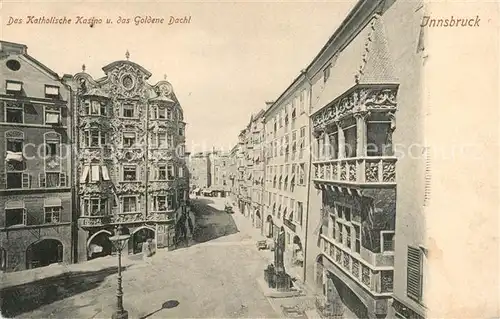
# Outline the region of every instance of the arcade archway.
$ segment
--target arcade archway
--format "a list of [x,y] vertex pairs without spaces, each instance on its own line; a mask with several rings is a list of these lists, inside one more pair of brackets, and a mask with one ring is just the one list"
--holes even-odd
[[87,244],[88,256],[88,260],[107,256],[111,254],[113,250],[113,246],[111,241],[109,239],[111,236],[111,232],[104,230],[102,230],[92,235],[89,239]]
[[299,236],[295,235],[293,238],[293,245],[292,262],[294,266],[303,267],[304,259],[303,251],[303,247]]
[[131,241],[133,246],[132,250],[133,254],[141,253],[143,244],[144,243],[149,239],[155,239],[155,231],[148,227],[141,227],[134,231],[132,237],[132,241]]
[[58,240],[54,239],[44,239],[28,246],[26,253],[26,268],[29,269],[41,267],[49,265],[53,263],[57,263],[62,262],[63,258],[63,247],[62,243]]

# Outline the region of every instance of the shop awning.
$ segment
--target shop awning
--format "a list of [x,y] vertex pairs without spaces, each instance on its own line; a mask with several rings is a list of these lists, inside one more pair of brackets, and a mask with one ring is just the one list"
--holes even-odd
[[24,209],[25,207],[24,201],[22,200],[8,200],[5,205],[5,209]]
[[44,207],[61,207],[62,205],[61,199],[56,197],[53,197],[49,198],[45,198],[44,201]]

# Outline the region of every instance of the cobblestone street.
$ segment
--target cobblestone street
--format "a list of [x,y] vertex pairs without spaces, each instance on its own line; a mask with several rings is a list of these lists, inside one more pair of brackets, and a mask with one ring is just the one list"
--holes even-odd
[[[129,318],[232,318],[241,317],[264,318],[275,318],[279,317],[257,286],[256,277],[261,276],[266,263],[266,255],[258,252],[255,245],[255,231],[237,222],[241,216],[224,213],[224,199],[214,198],[201,198],[194,201],[196,220],[194,239],[189,246],[172,251],[159,251],[153,258],[151,266],[137,257],[125,258],[123,276],[124,306],[129,312]],[[66,266],[66,276],[52,275],[47,278],[9,288],[10,299],[23,291],[30,291],[34,296],[22,296],[29,300],[22,303],[23,309],[14,308],[21,303],[3,301],[11,314],[21,318],[109,318],[114,310],[116,301],[116,258],[110,256],[82,264]],[[42,281],[49,292],[43,292],[34,288]],[[46,266],[45,270],[56,272],[53,268]],[[37,279],[42,275],[41,270],[38,270]]]

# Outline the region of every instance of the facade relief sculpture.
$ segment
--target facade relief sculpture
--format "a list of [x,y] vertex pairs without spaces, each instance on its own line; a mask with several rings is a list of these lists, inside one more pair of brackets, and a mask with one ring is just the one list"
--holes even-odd
[[341,119],[351,114],[373,110],[380,111],[380,110],[395,111],[397,103],[397,86],[393,86],[389,88],[366,88],[360,87],[356,88],[352,91],[347,93],[347,96],[340,98],[333,102],[333,104],[312,115],[313,126],[315,130],[324,128],[328,125]]

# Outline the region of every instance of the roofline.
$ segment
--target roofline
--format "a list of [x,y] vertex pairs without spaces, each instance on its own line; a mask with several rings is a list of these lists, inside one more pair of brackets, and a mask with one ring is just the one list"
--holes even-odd
[[371,3],[371,4],[376,3],[375,7],[378,7],[381,3],[387,0],[359,0],[349,12],[342,22],[318,53],[308,65],[305,69],[303,69],[300,73],[272,104],[272,105],[265,110],[264,117],[268,116],[270,112],[274,111],[275,107],[280,103],[282,98],[286,95],[293,86],[298,83],[302,77],[310,78],[307,76],[314,65],[322,56],[324,53],[339,36],[341,34],[346,30],[348,26],[353,20],[356,15],[360,12],[364,5]]
[[115,66],[115,65],[124,63],[133,65],[133,66],[138,68],[143,72],[146,74],[146,79],[148,79],[151,77],[152,73],[147,70],[142,66],[134,62],[127,60],[119,60],[112,62],[102,67],[102,70],[107,74],[108,71]]
[[305,74],[305,72],[301,72],[291,83],[281,94],[271,105],[271,106],[266,109],[263,115],[263,117],[266,117],[269,113],[275,109],[275,106],[281,103],[281,99],[289,92],[290,88],[294,86],[295,84],[299,82],[299,79],[303,78]]
[[309,73],[314,64],[320,59],[325,52],[340,35],[345,32],[346,29],[351,30],[347,32],[357,31],[347,27],[353,22],[356,15],[360,13],[362,8],[366,5],[369,4],[373,5],[375,9],[387,0],[359,0],[350,11],[332,35],[318,53],[309,64],[306,68],[306,72]]

